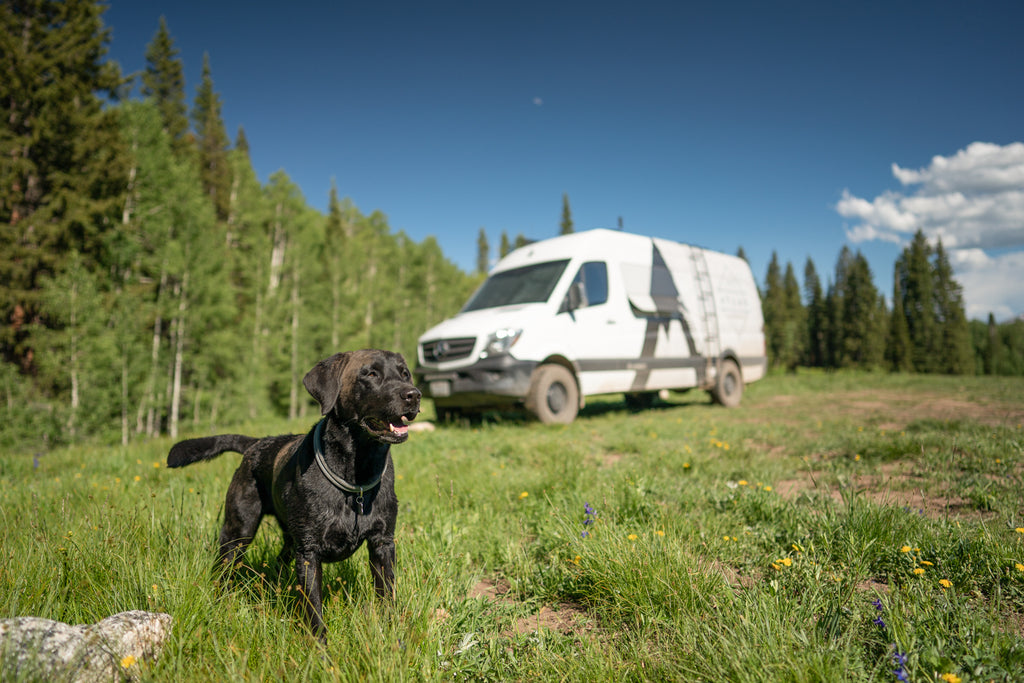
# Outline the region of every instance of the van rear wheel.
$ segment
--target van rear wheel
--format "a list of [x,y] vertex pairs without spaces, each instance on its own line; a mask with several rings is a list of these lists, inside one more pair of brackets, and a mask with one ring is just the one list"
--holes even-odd
[[526,402],[526,409],[544,424],[567,424],[573,422],[578,413],[579,405],[579,390],[573,374],[563,366],[555,364],[545,364],[536,369]]
[[729,408],[736,407],[740,404],[743,391],[743,382],[739,367],[733,360],[725,359],[720,362],[715,385],[710,392],[714,402]]

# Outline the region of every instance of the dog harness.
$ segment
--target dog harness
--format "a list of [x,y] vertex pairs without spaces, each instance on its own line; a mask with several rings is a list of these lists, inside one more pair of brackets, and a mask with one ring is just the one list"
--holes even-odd
[[368,483],[360,485],[351,485],[333,472],[328,465],[323,455],[322,432],[328,417],[324,417],[317,423],[313,432],[313,443],[314,459],[317,465],[328,481],[341,491],[351,494],[355,494],[358,505],[359,514],[365,514],[363,493],[378,486],[387,469],[388,461],[386,456],[384,466],[379,474]]

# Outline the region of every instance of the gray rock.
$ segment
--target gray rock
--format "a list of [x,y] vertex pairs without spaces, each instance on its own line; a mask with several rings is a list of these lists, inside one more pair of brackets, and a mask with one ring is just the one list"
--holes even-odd
[[0,680],[40,680],[84,683],[120,681],[132,678],[142,661],[156,661],[171,630],[172,617],[167,614],[135,610],[114,615],[92,625],[72,625],[35,617],[23,617],[0,620]]

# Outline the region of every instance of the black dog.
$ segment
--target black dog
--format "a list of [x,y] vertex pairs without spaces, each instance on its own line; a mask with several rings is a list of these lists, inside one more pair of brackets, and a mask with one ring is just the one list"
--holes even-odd
[[170,448],[168,466],[179,467],[229,451],[244,453],[228,489],[217,565],[235,566],[249,546],[264,515],[274,514],[283,530],[284,546],[279,559],[285,562],[294,556],[297,573],[304,593],[305,614],[311,630],[323,641],[326,635],[322,614],[322,563],[348,559],[366,540],[376,593],[383,598],[394,595],[395,532],[397,509],[390,446],[408,439],[408,422],[418,415],[421,393],[411,382],[411,376],[402,355],[389,351],[365,350],[337,354],[318,363],[304,378],[304,385],[321,406],[323,417],[308,434],[256,438],[239,435],[224,435],[185,440]]

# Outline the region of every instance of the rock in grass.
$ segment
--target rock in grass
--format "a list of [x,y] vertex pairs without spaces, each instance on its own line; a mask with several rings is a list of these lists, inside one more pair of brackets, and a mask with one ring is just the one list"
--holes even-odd
[[0,680],[56,680],[83,683],[118,681],[132,678],[138,671],[138,664],[145,660],[155,661],[171,631],[172,616],[136,610],[116,614],[92,625],[75,625],[34,617],[23,617],[0,620]]

